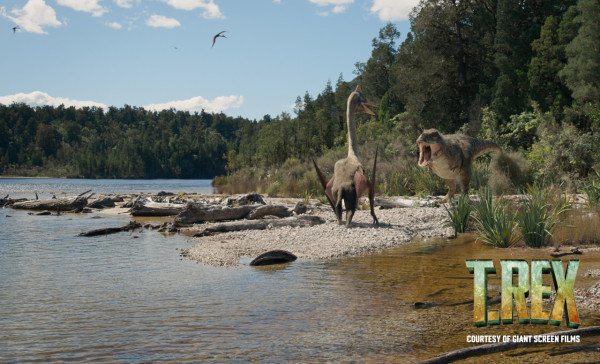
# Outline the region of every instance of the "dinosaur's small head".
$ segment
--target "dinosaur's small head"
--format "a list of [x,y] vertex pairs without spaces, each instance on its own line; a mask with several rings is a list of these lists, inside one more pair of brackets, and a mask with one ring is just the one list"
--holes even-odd
[[419,149],[420,154],[418,164],[421,167],[427,167],[433,160],[433,156],[441,149],[442,145],[442,137],[440,133],[435,128],[426,130],[418,137],[417,142]]
[[375,116],[374,112],[370,110],[367,106],[376,106],[376,105],[369,103],[365,96],[362,93],[361,88],[359,84],[354,92],[351,93],[348,99],[348,109],[354,113],[366,113]]

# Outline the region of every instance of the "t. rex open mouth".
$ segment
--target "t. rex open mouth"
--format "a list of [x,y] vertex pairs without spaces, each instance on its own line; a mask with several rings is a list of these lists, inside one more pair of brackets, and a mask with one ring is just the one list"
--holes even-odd
[[433,155],[438,152],[441,148],[441,143],[436,143],[428,144],[424,142],[419,142],[420,156],[418,164],[420,167],[424,167],[428,165],[432,160]]
[[428,145],[425,143],[421,142],[420,144],[419,142],[420,155],[419,162],[418,160],[418,165],[422,167],[426,166],[429,162],[431,158],[432,153],[430,145]]

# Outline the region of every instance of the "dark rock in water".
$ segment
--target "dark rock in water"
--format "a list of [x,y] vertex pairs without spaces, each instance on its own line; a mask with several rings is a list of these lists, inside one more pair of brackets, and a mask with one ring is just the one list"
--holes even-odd
[[157,193],[157,196],[171,196],[175,195],[175,193],[163,191],[161,191]]
[[433,307],[434,305],[433,303],[415,302],[414,304],[414,308],[417,309],[425,309]]
[[295,255],[289,252],[282,250],[273,250],[260,255],[251,262],[250,261],[250,266],[258,266],[278,264],[286,263],[294,261],[298,258]]

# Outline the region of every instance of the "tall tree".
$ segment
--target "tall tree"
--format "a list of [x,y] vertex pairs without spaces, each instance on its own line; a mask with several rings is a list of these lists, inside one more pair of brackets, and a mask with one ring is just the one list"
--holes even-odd
[[577,4],[578,14],[574,21],[580,25],[577,34],[573,40],[566,48],[567,56],[567,64],[560,74],[565,80],[566,84],[572,92],[572,96],[576,104],[583,112],[584,123],[590,123],[597,114],[600,106],[600,3],[596,0],[579,0]]

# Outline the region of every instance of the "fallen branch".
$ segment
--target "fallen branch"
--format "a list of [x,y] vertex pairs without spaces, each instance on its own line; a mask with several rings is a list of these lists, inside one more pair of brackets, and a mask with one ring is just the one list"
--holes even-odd
[[132,216],[170,216],[177,215],[183,211],[187,206],[184,204],[167,203],[155,202],[149,199],[141,199],[141,198],[134,201],[131,207],[130,212]]
[[[470,347],[465,348],[442,354],[430,359],[423,361],[422,363],[432,364],[433,363],[447,363],[476,356],[486,355],[502,351],[510,350],[526,346],[543,344],[544,342],[532,340],[533,341],[528,343],[522,342],[507,342],[488,344]],[[555,332],[535,336],[579,335],[580,337],[591,336],[595,336],[600,335],[600,326],[591,326],[591,327]]]
[[317,225],[325,223],[325,220],[317,216],[305,215],[295,217],[291,217],[280,219],[271,219],[253,220],[241,222],[223,223],[206,228],[200,232],[195,234],[194,237],[200,237],[213,235],[219,233],[247,230],[262,230],[270,228],[283,227],[305,227]]
[[120,227],[114,227],[98,229],[92,230],[78,234],[78,236],[83,236],[88,237],[104,235],[112,234],[125,231],[129,231],[137,228],[141,228],[142,226],[139,222],[130,221],[127,225]]
[[245,218],[249,212],[259,207],[261,205],[248,205],[237,207],[207,207],[206,205],[190,203],[175,218],[175,225],[183,225],[197,223],[199,222],[212,221],[235,220]]
[[87,204],[87,198],[83,197],[78,197],[74,198],[53,199],[41,200],[31,200],[20,202],[13,203],[11,207],[17,209],[42,210],[46,210],[57,211],[55,210],[66,211],[79,210],[84,208]]
[[550,255],[553,257],[559,257],[569,255],[573,255],[582,254],[582,252],[576,247],[574,248],[572,248],[570,252],[552,252]]
[[378,206],[382,209],[400,208],[411,207],[403,203],[395,201],[392,201],[380,198],[375,198],[374,201],[374,206]]

